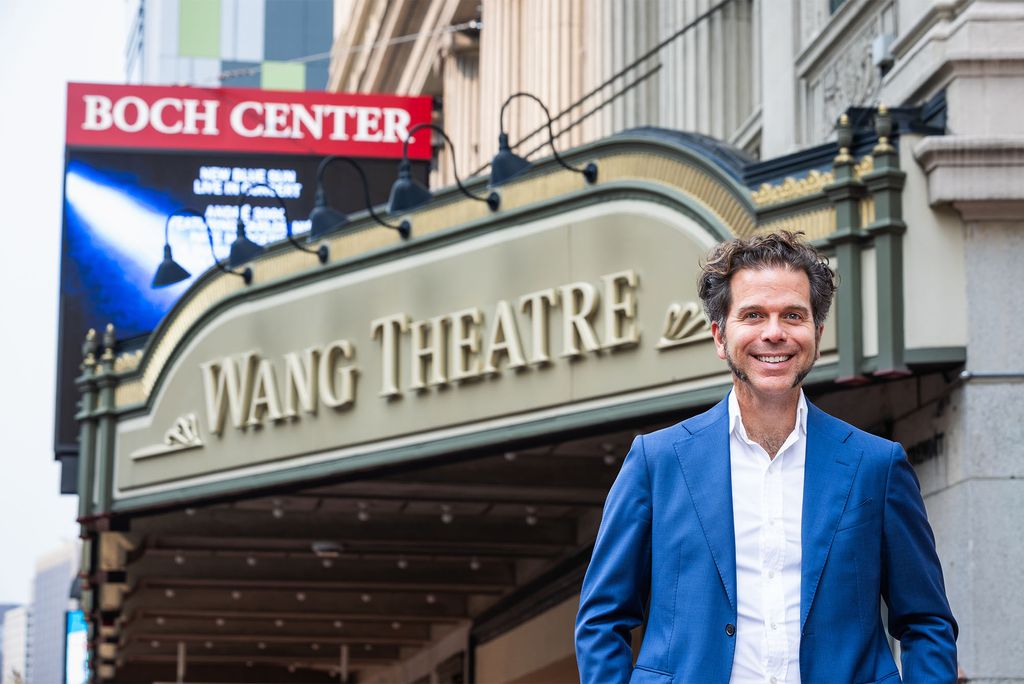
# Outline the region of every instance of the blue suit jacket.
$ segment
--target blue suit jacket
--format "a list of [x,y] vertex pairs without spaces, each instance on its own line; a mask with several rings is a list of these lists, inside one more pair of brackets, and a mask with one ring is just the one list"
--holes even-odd
[[[729,682],[736,643],[732,627],[737,622],[736,565],[726,400],[710,410],[667,429],[636,438],[608,495],[591,562],[584,581],[576,627],[577,659],[583,684]],[[888,631],[901,642],[903,677],[907,682],[953,682],[956,678],[956,624],[946,599],[940,567],[916,477],[900,446],[852,427],[808,404],[806,458],[802,521],[801,620],[800,666],[802,682],[899,682],[899,677],[882,627],[879,598],[889,607]],[[646,621],[643,643],[634,669],[629,631]]]

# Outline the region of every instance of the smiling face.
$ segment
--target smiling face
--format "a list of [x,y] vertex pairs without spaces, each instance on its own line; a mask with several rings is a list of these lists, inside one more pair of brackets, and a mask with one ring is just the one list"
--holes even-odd
[[789,401],[794,399],[801,383],[819,356],[818,347],[823,327],[814,325],[808,276],[803,271],[777,267],[740,269],[733,274],[730,281],[730,305],[724,328],[714,321],[711,326],[718,356],[727,361],[734,375],[736,390],[762,401]]

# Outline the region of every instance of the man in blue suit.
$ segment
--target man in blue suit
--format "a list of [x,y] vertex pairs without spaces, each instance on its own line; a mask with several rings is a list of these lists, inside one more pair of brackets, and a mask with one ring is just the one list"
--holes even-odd
[[[880,599],[888,609],[888,629],[901,645],[903,682],[955,682],[957,626],[946,599],[940,567],[916,477],[900,445],[863,432],[822,412],[804,399],[801,383],[819,355],[818,346],[836,284],[825,260],[796,235],[785,232],[723,243],[710,255],[697,284],[719,355],[733,371],[733,391],[713,409],[664,430],[637,437],[608,496],[592,559],[583,585],[576,629],[577,657],[582,683],[701,683],[900,682],[882,626]],[[643,643],[634,667],[629,632],[644,623]]]

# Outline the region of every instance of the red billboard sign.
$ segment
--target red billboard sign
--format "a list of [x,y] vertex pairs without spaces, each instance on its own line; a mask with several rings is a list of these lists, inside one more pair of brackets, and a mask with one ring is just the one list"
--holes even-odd
[[[415,97],[249,89],[113,85],[69,83],[67,105],[67,145],[78,147],[164,149],[312,155],[343,155],[360,158],[400,158],[407,133],[414,125],[430,122],[432,103],[430,97]],[[430,135],[417,135],[409,144],[409,158],[424,161],[431,158]]]

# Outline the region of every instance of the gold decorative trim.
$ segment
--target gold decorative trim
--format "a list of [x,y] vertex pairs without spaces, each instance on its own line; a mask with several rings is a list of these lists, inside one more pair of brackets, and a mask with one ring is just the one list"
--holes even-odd
[[765,183],[760,186],[758,190],[752,192],[751,196],[755,204],[760,207],[779,203],[803,197],[821,192],[825,186],[834,181],[834,175],[831,171],[823,173],[816,170],[811,170],[806,177],[798,180],[792,177],[787,177],[780,183],[776,185]]
[[869,196],[861,200],[859,206],[861,221],[861,227],[867,227],[875,221],[876,214],[874,198]]
[[162,443],[141,448],[131,453],[130,458],[134,461],[202,447],[204,444],[199,435],[198,419],[194,413],[189,413],[178,418],[172,426],[166,432]]
[[779,230],[802,231],[808,240],[816,240],[826,238],[835,231],[835,210],[832,206],[781,218],[770,222],[761,224],[757,229],[757,233],[771,233]]
[[[684,194],[719,220],[724,227],[741,238],[754,234],[756,227],[754,214],[722,182],[696,165],[659,154],[636,152],[598,151],[595,158],[600,167],[599,184],[627,180],[651,182]],[[237,276],[217,273],[187,294],[187,299],[139,363],[142,370],[140,377],[120,383],[115,390],[115,401],[119,408],[143,403],[149,397],[163,368],[188,331],[209,308],[222,299],[243,290],[245,286]],[[588,187],[580,174],[556,167],[547,172],[529,176],[500,188],[502,212],[547,202]],[[447,201],[435,202],[424,209],[409,215],[414,237],[418,237],[494,216],[485,204],[452,194]],[[332,261],[339,261],[402,242],[396,231],[383,229],[367,221],[365,230],[339,235],[326,240]],[[284,279],[317,267],[308,254],[289,249],[258,259],[250,265],[255,283]]]
[[853,167],[854,177],[859,179],[864,175],[874,170],[874,159],[872,155],[866,155]]
[[127,352],[117,356],[114,361],[114,371],[117,373],[124,373],[136,370],[140,364],[143,354],[142,349],[131,352]]
[[[822,192],[824,188],[835,180],[834,172],[821,172],[817,170],[812,170],[803,178],[786,177],[782,182],[775,185],[764,183],[756,190],[751,192],[751,197],[756,206],[761,207],[768,206],[816,194]],[[874,161],[872,155],[865,155],[853,168],[854,177],[858,179],[874,169]]]
[[667,310],[662,335],[656,346],[658,350],[668,349],[703,341],[712,338],[709,322],[700,306],[695,302],[687,302],[686,304],[672,303]]

